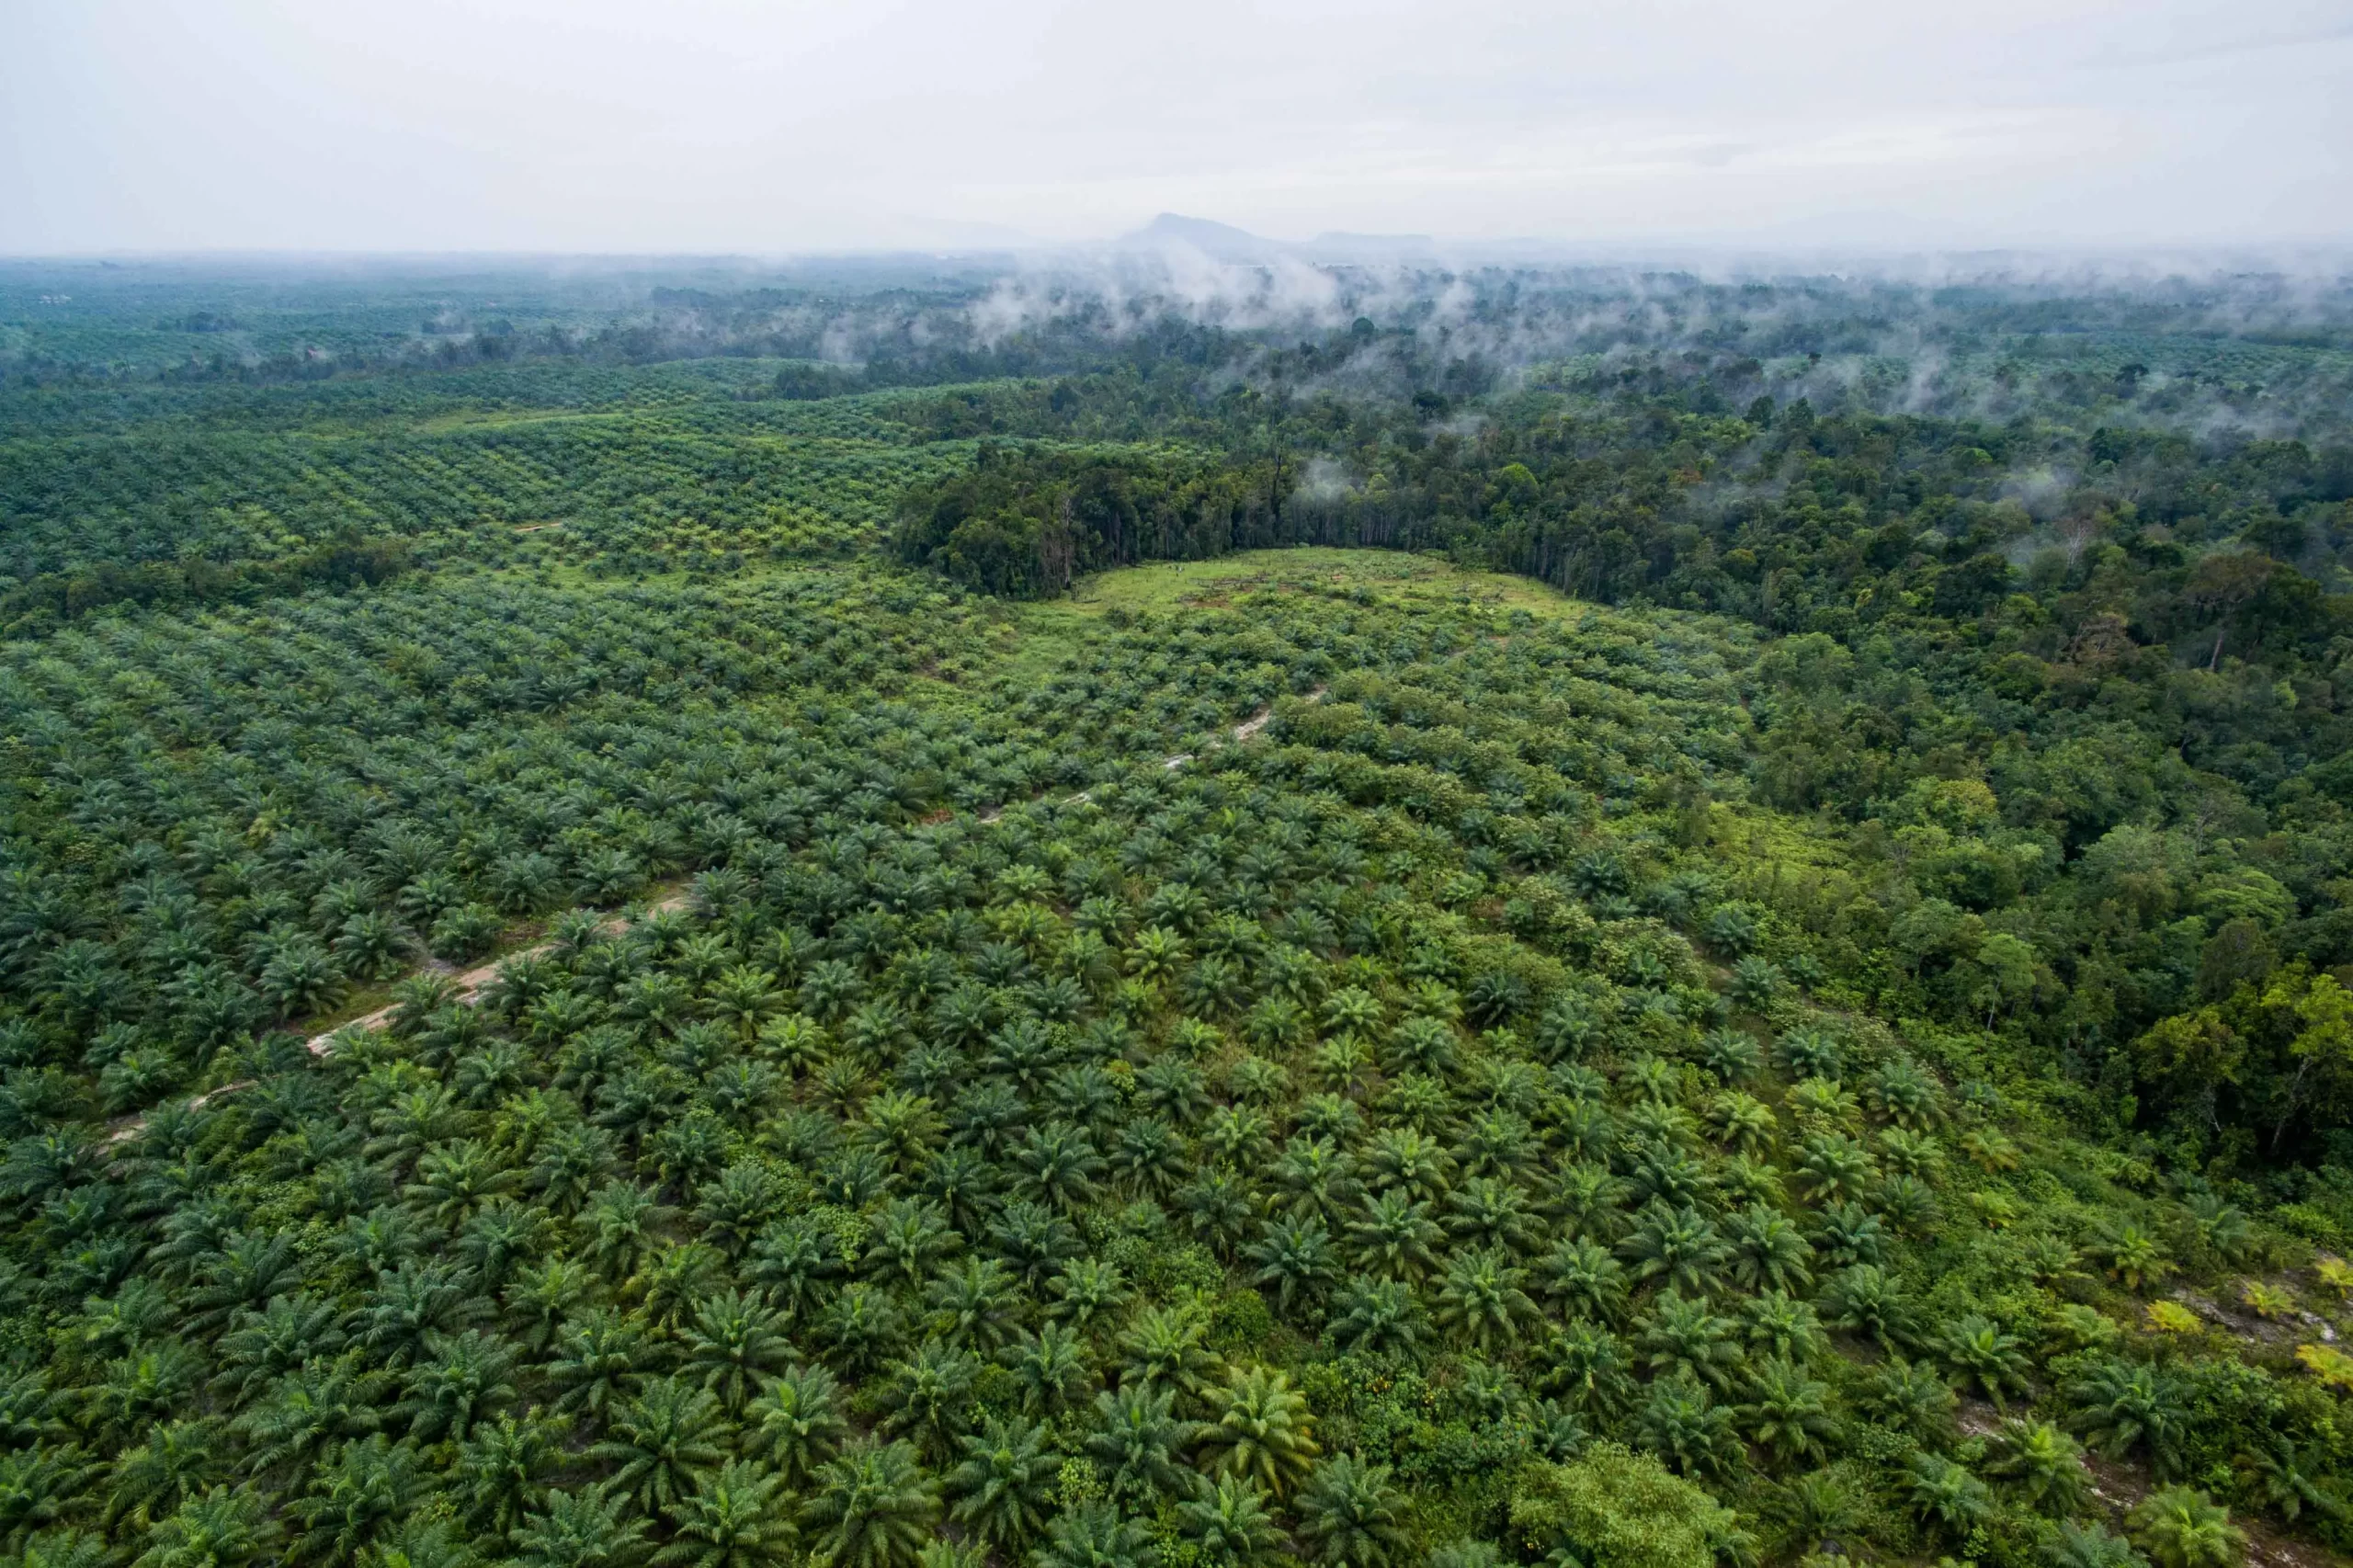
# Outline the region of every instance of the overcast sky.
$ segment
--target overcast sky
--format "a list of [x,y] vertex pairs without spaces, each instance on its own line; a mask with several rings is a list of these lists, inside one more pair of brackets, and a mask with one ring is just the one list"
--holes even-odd
[[0,0],[0,252],[241,249],[753,252],[1106,238],[1175,210],[1291,239],[1330,230],[1641,244],[1697,240],[1895,246],[2232,244],[2353,235],[2353,0],[1384,0],[1077,4],[1014,0]]

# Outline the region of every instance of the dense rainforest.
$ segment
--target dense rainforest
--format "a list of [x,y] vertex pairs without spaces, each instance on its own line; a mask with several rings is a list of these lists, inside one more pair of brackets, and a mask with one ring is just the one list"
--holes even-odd
[[2353,1544],[2353,288],[2315,278],[1711,278],[1587,268],[1323,269],[1317,290],[1246,266],[1155,292],[1131,258],[1107,275],[927,262],[567,270],[0,264],[0,1554],[41,1568],[1826,1568],[1835,1561],[2012,1568],[2319,1568]]

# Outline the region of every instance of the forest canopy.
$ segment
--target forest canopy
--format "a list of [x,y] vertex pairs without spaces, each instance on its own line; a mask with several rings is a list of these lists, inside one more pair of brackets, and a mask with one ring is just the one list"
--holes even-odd
[[912,261],[779,274],[433,274],[0,265],[0,1561],[46,1568],[1818,1568],[1834,1560],[2030,1568],[2224,1568],[2353,1551],[2353,294],[2342,279],[1711,278],[1588,268],[1335,274],[1312,309],[1243,274],[1187,298]]

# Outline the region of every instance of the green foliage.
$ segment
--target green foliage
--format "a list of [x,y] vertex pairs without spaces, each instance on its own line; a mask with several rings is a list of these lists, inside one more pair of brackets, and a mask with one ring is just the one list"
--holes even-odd
[[2244,1534],[2229,1522],[2229,1513],[2195,1488],[2175,1487],[2154,1493],[2131,1512],[2130,1522],[2132,1537],[2159,1568],[2224,1568],[2239,1560],[2246,1546]]
[[1163,459],[1036,452],[1006,453],[984,443],[969,473],[913,490],[904,498],[892,545],[902,561],[928,567],[979,591],[1019,598],[1043,597],[1066,591],[1079,574],[1141,560],[1209,556],[1278,540],[1283,475],[1272,472],[1262,477]]
[[904,1442],[855,1444],[821,1468],[801,1514],[810,1530],[814,1560],[841,1568],[901,1568],[915,1562],[940,1511],[936,1483],[917,1465],[913,1449]]
[[1510,1501],[1510,1523],[1530,1551],[1541,1554],[1563,1549],[1592,1568],[1711,1568],[1722,1556],[1738,1554],[1741,1531],[1734,1515],[1698,1484],[1672,1474],[1655,1460],[1614,1444],[1599,1443],[1569,1464],[1531,1464],[1520,1476]]
[[1400,1501],[1387,1466],[1366,1463],[1352,1454],[1342,1453],[1317,1464],[1300,1500],[1301,1530],[1321,1562],[1347,1568],[1384,1568],[1395,1560],[1404,1537],[1399,1524]]
[[[2344,665],[2342,484],[2313,448],[2160,436],[2162,411],[2040,359],[2018,416],[1879,412],[1786,360],[1564,361],[1492,394],[1375,325],[1383,360],[1427,397],[1305,393],[1367,349],[1175,327],[887,343],[880,305],[834,304],[875,355],[858,370],[746,360],[653,365],[598,324],[386,376],[364,342],[313,381],[271,359],[98,388],[60,361],[1,386],[0,485],[19,584],[0,673],[0,1532],[25,1562],[640,1564],[1244,1568],[1296,1554],[1351,1568],[1495,1568],[1495,1540],[1557,1564],[1858,1555],[2129,1568],[2133,1549],[2094,1529],[2083,1449],[2339,1543],[2352,1455],[2335,1378],[2353,1183],[2346,1173]],[[2176,1487],[2132,1526],[2162,1568],[2222,1568],[2236,1541],[2218,1506]],[[779,311],[700,301],[716,332],[784,349]],[[1886,309],[1997,322],[2000,308],[1908,300]],[[956,370],[1056,378],[910,390]]]

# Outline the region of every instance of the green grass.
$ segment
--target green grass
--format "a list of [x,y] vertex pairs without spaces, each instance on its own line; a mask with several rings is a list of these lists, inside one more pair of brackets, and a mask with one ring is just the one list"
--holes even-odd
[[1443,559],[1377,550],[1303,547],[1241,552],[1208,562],[1159,562],[1099,574],[1077,585],[1061,606],[1083,614],[1101,615],[1116,608],[1134,612],[1172,611],[1186,606],[1218,606],[1243,593],[1266,590],[1290,593],[1310,586],[1370,589],[1385,597],[1435,599],[1529,610],[1561,619],[1586,608],[1579,602],[1529,579],[1460,567]]

